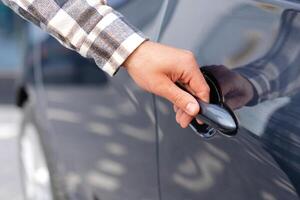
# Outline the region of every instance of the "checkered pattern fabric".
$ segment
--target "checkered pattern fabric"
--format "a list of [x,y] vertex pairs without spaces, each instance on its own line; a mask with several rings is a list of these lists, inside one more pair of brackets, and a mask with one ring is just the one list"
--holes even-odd
[[34,23],[50,34],[66,47],[76,51],[85,57],[94,59],[97,65],[111,76],[115,74],[120,66],[126,59],[141,43],[145,41],[145,36],[124,20],[122,15],[108,6],[105,0],[1,0],[22,17]]

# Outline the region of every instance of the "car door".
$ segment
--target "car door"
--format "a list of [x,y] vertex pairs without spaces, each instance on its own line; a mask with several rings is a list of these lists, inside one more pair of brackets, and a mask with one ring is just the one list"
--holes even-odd
[[[58,180],[55,186],[63,194],[62,199],[103,199],[107,200],[128,199],[134,200],[149,199],[158,199],[156,148],[156,137],[153,96],[143,91],[137,87],[124,70],[120,70],[115,77],[111,78],[102,72],[93,62],[85,60],[75,53],[69,51],[60,46],[54,39],[46,37],[40,44],[41,59],[37,70],[38,82],[40,94],[38,99],[41,103],[43,112],[38,114],[44,115],[46,124],[44,126],[47,130],[44,137],[51,153],[52,161],[55,166],[55,175],[54,179]],[[165,7],[162,0],[149,1],[141,0],[133,0],[129,1],[111,1],[112,5],[117,7],[134,25],[143,30],[154,40],[159,29]]]
[[250,63],[262,63],[284,67],[284,76],[277,80],[276,70],[265,71],[268,77],[273,77],[271,88],[280,82],[280,88],[290,88],[294,93],[286,93],[276,92],[250,107],[243,107],[236,112],[240,120],[240,126],[238,134],[234,137],[230,138],[219,135],[210,140],[206,140],[200,137],[190,128],[182,129],[175,123],[175,115],[171,104],[157,96],[156,100],[159,141],[159,166],[161,199],[187,200],[198,199],[226,199],[235,200],[260,199],[264,200],[277,199],[298,199],[299,183],[299,110],[298,90],[299,52],[298,48],[300,40],[299,33],[299,25],[300,19],[298,11],[300,5],[298,1],[270,0],[263,1],[233,0],[229,1],[215,0],[199,0],[197,1],[169,1],[169,7],[163,29],[161,33],[160,42],[180,48],[191,50],[201,65],[224,65],[231,70],[242,68]]

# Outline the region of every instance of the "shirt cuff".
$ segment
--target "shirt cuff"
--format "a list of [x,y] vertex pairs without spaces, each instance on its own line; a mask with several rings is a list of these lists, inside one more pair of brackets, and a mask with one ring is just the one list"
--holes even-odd
[[122,15],[113,10],[104,16],[86,38],[79,50],[80,54],[86,57],[94,59],[96,63],[100,68],[111,76],[115,75],[119,68],[132,53],[148,38],[126,21]]
[[234,69],[234,70],[247,79],[251,84],[254,90],[254,96],[250,102],[248,102],[247,106],[252,106],[257,104],[261,102],[266,99],[268,94],[270,91],[270,84],[268,80],[263,73],[260,72],[256,70],[252,70],[248,68],[236,68],[238,69]]
[[137,33],[134,33],[128,37],[112,55],[110,59],[106,62],[102,69],[106,72],[111,76],[115,75],[119,69],[120,67],[133,52],[144,42],[144,41],[149,40]]

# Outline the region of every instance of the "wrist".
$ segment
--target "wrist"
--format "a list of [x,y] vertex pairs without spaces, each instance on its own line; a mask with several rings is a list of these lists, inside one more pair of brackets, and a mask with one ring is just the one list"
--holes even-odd
[[144,58],[145,56],[145,52],[148,47],[152,42],[148,40],[146,40],[138,46],[127,58],[124,62],[122,66],[126,69],[130,68],[131,66],[135,66],[139,65]]

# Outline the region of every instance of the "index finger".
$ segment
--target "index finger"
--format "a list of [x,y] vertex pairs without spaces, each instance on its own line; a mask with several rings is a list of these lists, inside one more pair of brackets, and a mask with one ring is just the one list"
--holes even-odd
[[188,84],[189,89],[193,91],[195,96],[201,99],[202,101],[209,102],[210,90],[210,88],[205,79],[202,73],[198,67],[195,67],[188,83],[187,86]]

